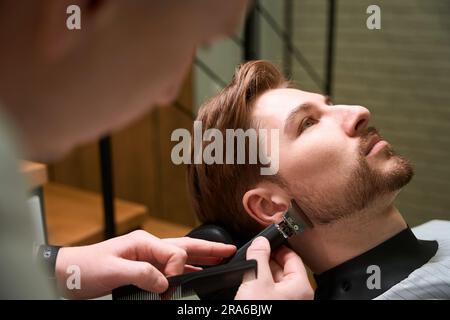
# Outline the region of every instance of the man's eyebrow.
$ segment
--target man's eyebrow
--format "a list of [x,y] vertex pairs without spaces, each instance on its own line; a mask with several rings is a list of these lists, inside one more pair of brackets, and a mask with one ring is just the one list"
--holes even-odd
[[306,103],[302,103],[296,107],[291,111],[286,119],[284,127],[284,132],[286,133],[289,128],[293,122],[294,122],[298,115],[302,113],[306,113],[312,108],[312,104],[309,102],[304,102]]

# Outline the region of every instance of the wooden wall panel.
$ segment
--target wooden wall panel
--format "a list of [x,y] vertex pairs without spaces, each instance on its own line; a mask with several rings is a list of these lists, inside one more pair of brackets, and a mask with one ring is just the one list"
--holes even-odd
[[99,164],[99,150],[96,141],[82,146],[78,147],[64,158],[64,159],[48,166],[49,173],[49,177],[51,181],[59,182],[79,188],[97,192],[101,191]]
[[156,124],[158,117],[158,110],[154,109],[153,111],[137,122],[128,128],[117,133],[112,136],[112,144],[114,176],[114,188],[117,197],[127,200],[144,204],[148,207],[150,214],[156,216],[160,216],[160,197],[158,183],[158,161],[159,153],[157,140],[159,137]]
[[170,142],[171,133],[178,128],[185,128],[190,129],[192,126],[192,120],[178,110],[174,112],[173,108],[160,109],[160,119],[161,163],[161,177],[161,196],[163,217],[170,220],[177,218],[173,221],[188,225],[195,225],[196,221],[190,202],[187,190],[186,177],[186,165],[174,165],[171,159],[171,149],[178,142]]

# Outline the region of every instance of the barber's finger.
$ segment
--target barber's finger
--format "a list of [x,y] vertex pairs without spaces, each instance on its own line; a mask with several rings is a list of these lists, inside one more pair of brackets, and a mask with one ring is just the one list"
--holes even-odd
[[159,269],[163,271],[165,275],[170,276],[179,274],[183,272],[185,263],[187,259],[187,255],[186,251],[179,247],[166,242],[144,231],[137,231],[130,234],[130,242],[129,246],[134,255],[133,260],[146,261],[158,266]]
[[283,266],[284,276],[282,280],[276,284],[279,290],[284,293],[292,299],[312,299],[314,295],[313,290],[310,283],[303,263],[300,257],[295,252],[285,247],[280,249],[275,256],[275,258],[279,264]]
[[279,282],[283,279],[284,275],[284,273],[283,269],[275,260],[271,259],[269,263],[269,264],[272,274],[274,281],[275,282]]
[[274,258],[277,263],[283,268],[283,272],[285,277],[291,275],[300,276],[307,279],[307,275],[305,267],[300,257],[293,251],[283,245],[276,253]]
[[187,273],[199,271],[203,270],[203,268],[195,266],[189,265],[185,265],[184,268],[184,273]]
[[183,249],[187,252],[189,256],[194,256],[217,257],[228,257],[236,251],[236,247],[232,245],[209,241],[187,237],[183,237],[179,238],[172,238],[162,239],[163,241],[177,246]]
[[185,263],[186,263],[187,257],[187,253],[183,250],[175,246],[173,246],[172,250],[164,268],[164,274],[168,275],[168,276],[181,274],[183,272]]
[[164,292],[168,287],[168,282],[165,276],[161,272],[148,262],[136,261],[121,259],[117,267],[121,270],[119,276],[118,274],[116,280],[120,282],[119,286],[128,284],[132,284],[142,289],[153,292],[160,293]]
[[[257,237],[250,246],[247,250],[246,255],[248,261],[253,259],[257,261],[257,278],[263,281],[268,281],[273,282],[272,274],[270,268],[269,264],[270,254],[270,245],[267,239],[263,237]],[[246,278],[244,275],[244,281],[250,280],[248,276]]]
[[188,256],[186,263],[194,265],[215,265],[222,262],[223,260],[223,258],[217,257],[213,257],[193,256]]

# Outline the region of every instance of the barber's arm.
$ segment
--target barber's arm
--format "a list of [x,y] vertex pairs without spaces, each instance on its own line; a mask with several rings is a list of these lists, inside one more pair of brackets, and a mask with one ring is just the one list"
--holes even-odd
[[257,260],[258,266],[258,273],[256,279],[251,272],[245,274],[243,282],[238,291],[235,297],[236,300],[276,300],[280,299],[287,300],[304,300],[311,299],[315,296],[307,275],[306,270],[299,256],[294,252],[286,247],[282,247],[271,257],[270,246],[268,240],[263,237],[257,237],[247,251],[247,259],[253,259]]
[[[222,259],[234,253],[236,249],[234,246],[186,237],[182,238],[160,239],[144,231],[136,231],[126,235],[114,238],[97,244],[86,246],[60,248],[56,258],[55,273],[58,286],[61,294],[67,298],[84,299],[98,297],[111,293],[112,289],[125,285],[132,284],[146,290],[160,293],[165,291],[168,287],[167,276],[179,274],[187,270],[196,270],[190,265],[210,265],[219,263]],[[80,273],[80,286],[76,289],[66,283],[72,281],[74,266]]]

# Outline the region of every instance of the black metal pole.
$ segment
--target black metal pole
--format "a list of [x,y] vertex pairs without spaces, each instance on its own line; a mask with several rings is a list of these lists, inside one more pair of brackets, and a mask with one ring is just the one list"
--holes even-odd
[[45,210],[44,195],[44,191],[42,186],[39,186],[32,191],[32,194],[37,196],[39,199],[40,208],[41,212],[41,219],[43,230],[43,239],[45,244],[49,244],[48,241],[48,230],[47,226]]
[[337,14],[336,9],[336,0],[328,0],[328,12],[327,35],[326,53],[325,86],[324,91],[326,95],[332,97],[333,93],[334,60],[335,56],[335,51],[336,29],[336,18]]
[[111,136],[106,136],[100,140],[99,146],[100,152],[100,158],[101,180],[103,200],[104,218],[104,223],[105,231],[104,235],[106,239],[113,238],[116,234],[115,222],[114,215],[115,217],[114,198],[113,178],[112,167],[112,161],[111,140]]
[[253,5],[253,6],[248,14],[245,22],[244,33],[244,48],[243,57],[244,61],[259,59],[259,15],[257,11],[258,1],[256,0]]
[[285,44],[283,48],[283,67],[284,75],[288,78],[292,78],[292,58],[291,49],[293,46],[293,15],[294,9],[293,11],[294,5],[293,0],[284,0],[284,30],[287,36]]

